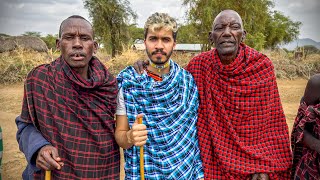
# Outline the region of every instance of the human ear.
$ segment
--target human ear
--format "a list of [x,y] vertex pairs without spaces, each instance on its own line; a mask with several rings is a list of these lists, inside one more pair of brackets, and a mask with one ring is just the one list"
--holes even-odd
[[246,36],[246,32],[247,31],[243,30],[242,39],[241,37],[241,42],[243,42],[245,40]]
[[208,40],[211,45],[214,43],[213,40],[212,36],[212,32],[210,31],[208,34]]
[[56,39],[56,49],[59,50],[60,50],[60,39]]
[[98,43],[95,41],[94,42],[94,46],[93,53],[96,54],[99,46],[98,47]]

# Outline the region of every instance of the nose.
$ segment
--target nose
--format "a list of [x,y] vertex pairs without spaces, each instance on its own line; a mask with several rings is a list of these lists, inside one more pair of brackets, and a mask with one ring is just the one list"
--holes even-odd
[[223,32],[223,36],[231,36],[231,30],[229,26],[225,27],[225,28]]
[[73,44],[73,48],[82,48],[83,47],[82,42],[80,38],[81,37],[75,37]]
[[163,49],[164,48],[163,43],[161,40],[158,40],[155,45],[155,48],[158,49]]

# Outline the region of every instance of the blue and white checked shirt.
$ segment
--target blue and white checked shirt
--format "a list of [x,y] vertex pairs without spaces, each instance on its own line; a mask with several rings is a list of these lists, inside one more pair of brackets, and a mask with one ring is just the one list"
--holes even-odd
[[[196,124],[197,120],[198,100],[198,92],[195,83],[191,74],[177,65],[171,59],[170,74],[165,76],[161,82],[155,82],[152,78],[145,74],[140,75],[136,73],[133,67],[128,67],[121,72],[117,78],[119,85],[123,92],[128,120],[130,127],[134,123],[136,115],[140,113],[144,114],[143,124],[147,125],[148,139],[144,149],[145,179],[164,179],[168,180],[173,179],[189,179],[191,180],[204,178],[198,143]],[[139,158],[140,147],[134,146],[124,151],[125,157],[125,167],[126,179],[140,179]]]

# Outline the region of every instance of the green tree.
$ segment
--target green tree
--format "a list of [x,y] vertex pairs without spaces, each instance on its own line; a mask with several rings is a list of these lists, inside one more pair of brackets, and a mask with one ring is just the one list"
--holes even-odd
[[41,37],[41,38],[46,44],[49,50],[50,49],[55,50],[56,48],[56,39],[58,38],[58,34],[53,35],[49,34],[48,33],[45,37]]
[[41,32],[27,31],[23,33],[22,36],[28,36],[39,37],[40,39],[41,35]]
[[134,24],[132,24],[128,26],[130,41],[130,43],[133,43],[136,39],[140,39],[143,40],[144,38],[144,28],[140,28],[136,26],[138,25]]
[[10,37],[10,35],[2,33],[0,33],[0,37],[5,37],[3,38]]
[[122,52],[123,45],[128,43],[130,39],[129,36],[128,28],[130,21],[135,21],[137,16],[135,12],[131,9],[129,0],[84,0],[84,6],[89,10],[89,14],[92,19],[96,37],[98,42],[102,43],[106,49],[110,52],[113,58],[117,53]]
[[265,46],[267,47],[274,48],[279,44],[285,44],[290,42],[296,39],[299,34],[299,29],[301,25],[301,22],[294,22],[288,17],[283,15],[281,12],[277,11],[272,11],[274,12],[270,12],[269,20],[267,21],[265,35],[266,33],[266,42]]
[[[222,0],[184,0],[182,4],[188,8],[187,16],[189,23],[194,26],[197,30],[197,34],[199,34],[199,38],[204,45],[205,43],[203,50],[208,50],[210,46],[208,39],[208,33],[212,28],[212,23],[215,17],[223,10],[228,9],[232,9],[238,12],[242,18],[244,26],[244,28],[247,32],[247,36],[245,42],[250,46],[255,48],[260,49],[267,47],[271,47],[270,38],[270,33],[266,33],[272,28],[277,29],[277,26],[269,26],[275,19],[272,17],[276,14],[270,11],[270,10],[274,5],[272,0],[230,0],[226,1]],[[286,23],[285,30],[290,33],[283,35],[287,38],[280,38],[278,39],[286,40],[290,41],[298,36],[299,32],[299,22],[294,22],[290,21],[293,23]],[[277,40],[276,44],[280,43],[285,41],[278,42]],[[278,21],[280,19],[276,17]],[[271,34],[277,36],[277,34]],[[295,27],[298,25],[298,28]]]
[[306,45],[300,48],[303,49],[304,53],[304,58],[308,58],[306,57],[312,54],[319,54],[320,52],[320,50],[316,47],[312,45]]
[[200,39],[200,35],[196,33],[198,32],[196,28],[191,24],[187,24],[185,25],[180,25],[178,31],[177,38],[177,42],[180,43],[189,43],[187,44],[196,43],[201,43]]

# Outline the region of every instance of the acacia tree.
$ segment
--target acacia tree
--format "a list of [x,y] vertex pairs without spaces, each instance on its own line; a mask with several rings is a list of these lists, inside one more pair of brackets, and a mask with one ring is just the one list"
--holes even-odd
[[98,42],[102,43],[107,50],[111,51],[112,58],[118,53],[122,51],[122,45],[127,44],[129,40],[128,27],[131,21],[135,21],[137,16],[135,12],[131,9],[129,0],[84,0],[84,6],[89,10],[89,14],[92,19],[96,37]]
[[274,48],[279,44],[285,44],[290,42],[296,39],[299,34],[299,27],[300,29],[301,22],[294,22],[288,17],[283,15],[281,12],[277,11],[272,11],[270,17],[268,18],[272,18],[268,21],[267,20],[265,35],[266,33],[266,42],[265,46],[268,47]]
[[278,41],[273,43],[269,43],[275,38],[269,38],[270,35],[277,36],[284,36],[277,39],[283,39],[290,40],[295,38],[299,35],[299,30],[300,22],[293,22],[287,17],[288,22],[290,21],[293,23],[287,23],[284,27],[285,34],[271,34],[267,32],[273,29],[279,28],[275,26],[270,26],[274,20],[281,21],[286,19],[282,18],[277,18],[279,14],[278,13],[274,14],[269,10],[274,6],[273,1],[269,0],[227,0],[229,1],[221,0],[184,0],[182,5],[187,6],[188,10],[187,15],[189,23],[195,26],[200,36],[199,37],[204,45],[202,50],[208,50],[210,46],[208,39],[208,33],[212,28],[212,23],[215,17],[223,10],[228,9],[232,9],[238,12],[242,18],[244,26],[244,28],[247,32],[246,43],[250,46],[259,49],[266,47],[272,47],[272,45],[282,43]]
[[28,36],[39,37],[40,39],[41,35],[41,32],[29,31],[27,31],[23,33],[22,36]]

